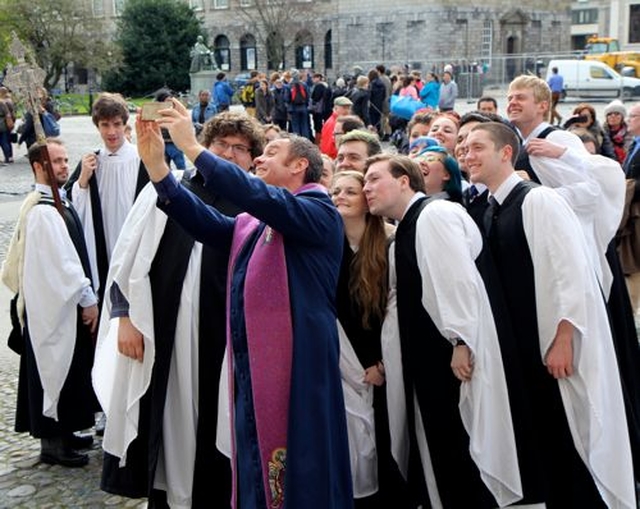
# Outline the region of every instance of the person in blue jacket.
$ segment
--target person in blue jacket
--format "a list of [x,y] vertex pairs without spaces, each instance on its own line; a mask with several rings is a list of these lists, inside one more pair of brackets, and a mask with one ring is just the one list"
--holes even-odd
[[433,109],[437,109],[438,105],[440,90],[440,84],[438,76],[434,72],[429,72],[426,76],[426,82],[419,94],[421,101],[427,106]]

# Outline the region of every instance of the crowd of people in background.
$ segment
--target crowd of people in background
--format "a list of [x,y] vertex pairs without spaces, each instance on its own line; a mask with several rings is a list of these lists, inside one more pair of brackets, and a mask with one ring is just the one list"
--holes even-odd
[[[130,114],[121,95],[102,93],[93,105],[92,118],[105,146],[82,157],[71,176],[63,143],[48,139],[56,182],[43,169],[38,145],[28,149],[37,187],[23,209],[1,278],[16,294],[14,341],[22,345],[17,427],[42,441],[41,461],[69,467],[85,466],[88,438],[78,434],[98,409],[106,412],[102,490],[131,498],[149,497],[151,507],[326,508],[490,508],[523,505],[536,508],[635,508],[640,471],[640,349],[634,321],[640,309],[640,106],[612,101],[599,121],[592,105],[580,102],[563,124],[557,109],[556,89],[534,75],[522,75],[510,82],[504,113],[493,96],[480,97],[475,112],[456,113],[457,86],[451,65],[440,73],[392,72],[380,65],[331,82],[321,73],[295,69],[269,74],[252,71],[248,83],[235,92],[222,71],[190,112],[164,89],[154,99],[173,103],[154,121],[135,120],[137,147],[124,136]],[[60,277],[44,277],[30,240],[49,224],[57,226],[45,239],[49,250],[68,262],[56,268]],[[67,306],[49,331],[41,307],[46,294]],[[49,371],[41,363],[50,353],[52,330],[63,344],[64,361]],[[73,348],[98,328],[95,360]],[[65,217],[51,207],[51,186],[64,188]],[[0,119],[15,115],[5,92],[0,88]],[[0,143],[8,163],[11,159],[0,122]],[[91,366],[97,401],[89,391]],[[245,111],[229,111],[235,99]]]

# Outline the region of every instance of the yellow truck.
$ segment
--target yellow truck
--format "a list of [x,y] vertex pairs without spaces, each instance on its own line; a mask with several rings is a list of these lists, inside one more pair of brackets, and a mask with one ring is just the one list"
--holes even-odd
[[629,51],[620,51],[619,39],[608,37],[592,36],[587,39],[584,58],[588,60],[597,60],[603,62],[623,75],[627,76],[640,77],[640,53]]

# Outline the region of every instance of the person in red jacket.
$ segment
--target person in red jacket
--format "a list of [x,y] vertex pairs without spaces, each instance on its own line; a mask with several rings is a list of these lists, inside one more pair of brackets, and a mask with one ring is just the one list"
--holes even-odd
[[343,96],[339,96],[334,99],[333,111],[331,115],[325,122],[321,131],[320,148],[321,152],[327,155],[333,159],[337,158],[337,148],[335,142],[333,133],[336,121],[338,117],[350,114],[351,110],[352,102],[349,98]]

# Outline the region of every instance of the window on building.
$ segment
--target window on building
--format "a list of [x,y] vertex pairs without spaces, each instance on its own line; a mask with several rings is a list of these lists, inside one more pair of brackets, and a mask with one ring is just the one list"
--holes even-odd
[[332,30],[328,30],[325,35],[324,40],[324,51],[325,69],[330,69],[333,67],[332,58]]
[[629,43],[636,43],[640,42],[640,3],[635,5],[630,5],[629,8],[630,9],[629,16]]
[[384,62],[391,57],[391,45],[393,41],[393,23],[387,22],[381,23],[376,23],[376,30],[377,38],[379,42],[378,46],[381,51],[381,60]]
[[241,59],[241,66],[242,70],[253,70],[257,69],[257,61],[256,44],[256,40],[254,36],[250,34],[246,34],[240,39]]
[[251,0],[240,0],[240,6],[245,7],[246,7],[251,5]]
[[268,69],[279,70],[283,70],[285,67],[285,51],[284,40],[282,36],[279,32],[273,32],[267,37],[266,46],[268,65],[267,64]]
[[598,18],[599,12],[597,8],[593,8],[589,9],[578,9],[572,11],[572,24],[576,25],[593,24],[598,23]]
[[229,0],[212,0],[212,7],[215,9],[225,9],[229,8]]
[[204,0],[189,0],[189,6],[196,11],[200,11],[204,10]]
[[308,31],[304,30],[297,33],[295,37],[295,44],[296,66],[299,69],[310,69],[314,67],[314,58],[313,35]]
[[230,62],[230,43],[228,38],[224,35],[218,35],[214,40],[214,57],[216,64],[220,69],[225,71],[229,71],[231,67]]
[[104,11],[104,0],[93,0],[92,3],[92,7],[93,15],[96,17],[100,17],[104,16],[105,12]]
[[113,7],[114,15],[117,16],[121,16],[124,10],[125,0],[113,0]]

